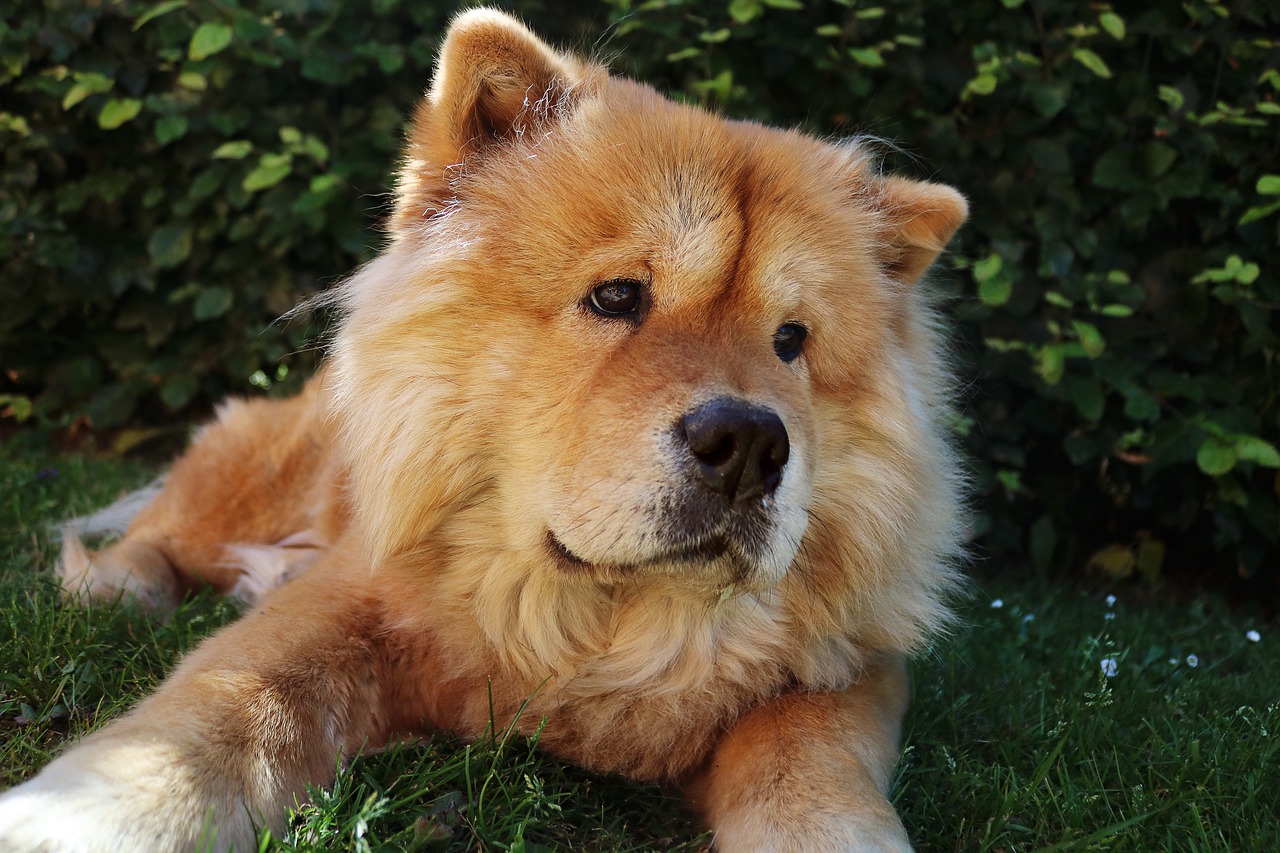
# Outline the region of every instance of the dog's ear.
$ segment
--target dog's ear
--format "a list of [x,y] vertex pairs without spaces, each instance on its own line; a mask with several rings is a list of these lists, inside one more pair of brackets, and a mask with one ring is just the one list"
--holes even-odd
[[443,42],[432,84],[413,116],[397,187],[396,206],[390,226],[393,234],[440,211],[453,196],[450,182],[458,170],[481,158],[490,148],[512,142],[523,134],[536,133],[552,125],[581,93],[606,74],[604,70],[553,50],[516,19],[497,10],[478,7],[456,16]]
[[960,193],[948,186],[891,176],[878,180],[877,201],[885,214],[889,232],[884,239],[884,262],[891,276],[907,285],[919,279],[945,248],[954,234],[967,218],[969,205]]

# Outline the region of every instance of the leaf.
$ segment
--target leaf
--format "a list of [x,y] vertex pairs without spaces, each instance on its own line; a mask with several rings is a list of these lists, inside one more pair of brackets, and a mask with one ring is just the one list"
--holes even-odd
[[1077,377],[1069,382],[1069,393],[1077,411],[1086,422],[1093,423],[1100,421],[1105,411],[1105,394],[1099,382],[1091,377]]
[[991,307],[998,307],[1007,303],[1012,296],[1013,282],[1011,276],[1000,276],[979,283],[979,296],[984,305]]
[[188,58],[194,61],[198,61],[214,55],[225,49],[231,43],[233,36],[233,30],[231,26],[206,22],[201,24],[192,36],[188,49]]
[[153,7],[138,17],[132,28],[135,33],[149,22],[168,13],[186,6],[187,4],[186,0],[168,0]]
[[0,417],[11,417],[19,423],[26,421],[32,415],[33,407],[30,398],[24,395],[12,394],[0,394]]
[[177,82],[180,87],[193,91],[199,92],[206,91],[208,87],[208,79],[203,75],[199,73],[191,71],[185,71],[179,74]]
[[160,145],[165,145],[185,135],[188,129],[188,120],[182,115],[169,115],[161,117],[157,122],[155,129],[155,136]]
[[763,0],[764,4],[773,8],[789,10],[803,10],[804,4],[799,0]]
[[1280,175],[1267,174],[1259,178],[1256,185],[1256,190],[1259,194],[1268,195],[1275,195],[1280,194]]
[[1073,50],[1072,56],[1075,60],[1086,67],[1096,75],[1109,80],[1112,76],[1112,72],[1098,54],[1086,48],[1077,48]]
[[1124,20],[1118,15],[1111,11],[1104,11],[1099,18],[1099,23],[1102,28],[1117,41],[1123,40],[1126,33],[1126,26]]
[[192,398],[198,389],[198,382],[195,376],[189,373],[185,373],[171,379],[162,385],[159,392],[162,401],[171,409],[182,409]]
[[1255,206],[1248,208],[1238,221],[1238,225],[1244,225],[1267,217],[1279,210],[1280,210],[1280,200],[1267,205]]
[[998,254],[992,254],[974,263],[973,269],[975,280],[980,283],[993,278],[1003,269],[1003,262],[1002,257]]
[[1141,148],[1139,157],[1143,168],[1144,176],[1149,179],[1156,179],[1168,172],[1178,157],[1178,151],[1171,146],[1162,142],[1155,141],[1146,144]]
[[1179,89],[1165,85],[1160,85],[1157,90],[1159,98],[1176,111],[1181,109],[1185,102],[1185,97]]
[[257,166],[246,175],[241,185],[246,192],[256,192],[273,186],[278,183],[292,171],[292,154],[272,154],[263,154]]
[[885,61],[878,50],[874,48],[850,48],[848,52],[851,57],[856,61],[861,64],[868,67],[884,67]]
[[393,74],[404,66],[405,56],[403,48],[398,45],[381,45],[374,55],[380,70],[385,74]]
[[77,72],[74,76],[74,82],[72,86],[64,96],[61,104],[63,109],[67,110],[84,100],[91,95],[107,92],[113,87],[115,81],[104,75],[96,73],[81,73]]
[[1031,81],[1026,84],[1026,90],[1035,109],[1045,118],[1051,118],[1057,115],[1067,104],[1067,97],[1064,89],[1039,81]]
[[1112,544],[1103,547],[1094,553],[1087,562],[1086,569],[1090,571],[1100,573],[1114,580],[1119,580],[1132,576],[1136,563],[1136,559],[1131,549],[1119,544]]
[[121,456],[148,442],[165,435],[172,435],[175,431],[174,427],[166,426],[165,427],[143,428],[129,428],[120,431],[110,445],[112,453]]
[[304,138],[301,147],[303,152],[309,156],[319,164],[323,164],[329,159],[329,150],[327,146],[314,136],[309,135]]
[[223,184],[223,172],[216,169],[210,169],[199,174],[191,181],[187,194],[187,198],[193,201],[200,201],[212,195]]
[[728,13],[733,20],[741,24],[747,23],[760,16],[763,10],[761,0],[732,0],[728,7]]
[[1196,456],[1196,462],[1201,471],[1210,476],[1221,476],[1231,471],[1234,467],[1237,460],[1236,448],[1213,437],[1208,437],[1201,445]]
[[1093,185],[1106,189],[1128,189],[1136,187],[1140,183],[1132,162],[1131,150],[1125,146],[1117,146],[1105,152],[1095,163],[1091,178]]
[[997,89],[998,81],[994,75],[984,73],[978,75],[968,82],[964,90],[965,95],[970,93],[984,96],[992,94]]
[[130,121],[138,115],[142,107],[141,99],[113,99],[108,101],[101,110],[98,117],[98,123],[101,128],[108,130],[113,130]]
[[185,223],[171,223],[155,229],[148,243],[148,252],[155,266],[159,269],[165,269],[177,266],[189,257],[193,243],[191,227]]
[[1003,260],[999,254],[991,254],[975,263],[973,267],[974,278],[979,284],[978,293],[983,304],[992,307],[997,307],[1006,303],[1012,295],[1013,275],[1004,274]]
[[253,150],[253,144],[247,140],[232,140],[219,145],[210,156],[214,159],[226,159],[237,160],[245,158]]
[[1166,547],[1162,541],[1155,539],[1144,539],[1139,543],[1136,564],[1138,574],[1149,584],[1154,584],[1159,578],[1164,561],[1166,551]]
[[1160,410],[1158,401],[1143,389],[1134,387],[1124,391],[1125,397],[1124,415],[1136,421],[1153,421],[1158,418]]
[[232,306],[233,298],[231,291],[224,287],[211,287],[201,291],[194,302],[193,311],[196,320],[203,320],[214,319],[227,313]]
[[1037,355],[1037,371],[1047,384],[1056,385],[1062,378],[1065,368],[1065,351],[1062,345],[1052,344],[1041,347]]
[[665,58],[668,63],[675,63],[687,59],[694,58],[701,55],[703,52],[701,48],[691,46],[678,51],[668,54]]
[[1072,324],[1077,336],[1087,355],[1091,358],[1096,358],[1102,354],[1106,347],[1105,340],[1097,327],[1090,323],[1080,320],[1073,320]]
[[0,111],[0,132],[5,132],[12,133],[24,138],[30,135],[31,131],[29,123],[24,117],[14,115],[4,111]]
[[1238,460],[1252,462],[1269,468],[1280,468],[1280,455],[1275,446],[1260,437],[1246,435],[1235,439],[1235,452]]

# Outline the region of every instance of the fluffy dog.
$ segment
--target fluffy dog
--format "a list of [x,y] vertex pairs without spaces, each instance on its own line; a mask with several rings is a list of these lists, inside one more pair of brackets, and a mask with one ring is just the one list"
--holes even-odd
[[326,369],[293,401],[229,402],[173,468],[161,495],[137,515],[123,540],[96,556],[70,541],[61,565],[67,589],[165,608],[198,583],[261,598],[245,617],[193,651],[155,694],[0,798],[0,848],[11,851],[255,849],[254,824],[284,830],[287,808],[354,752],[435,728],[478,737],[493,718],[529,729],[547,719],[541,747],[588,768],[679,785],[705,817],[721,851],[908,850],[908,840],[886,797],[906,698],[905,657],[942,624],[960,536],[958,463],[940,421],[947,407],[946,363],[921,277],[967,215],[963,197],[943,186],[883,175],[866,149],[713,116],[551,49],[509,16],[477,9],[453,21],[430,89],[412,119],[386,250],[338,290],[343,319]]

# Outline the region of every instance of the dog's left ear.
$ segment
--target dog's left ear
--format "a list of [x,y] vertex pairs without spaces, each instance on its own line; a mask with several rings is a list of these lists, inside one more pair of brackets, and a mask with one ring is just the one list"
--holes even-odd
[[396,207],[389,227],[394,235],[440,211],[454,195],[450,184],[459,169],[472,167],[495,147],[512,143],[522,135],[538,133],[556,122],[577,98],[607,76],[604,69],[556,52],[516,19],[495,9],[475,8],[455,17],[442,44],[434,79],[412,120],[396,193]]
[[877,200],[888,222],[888,233],[884,239],[885,264],[893,278],[906,284],[916,282],[939,255],[968,216],[968,204],[961,194],[949,186],[891,176],[879,180]]

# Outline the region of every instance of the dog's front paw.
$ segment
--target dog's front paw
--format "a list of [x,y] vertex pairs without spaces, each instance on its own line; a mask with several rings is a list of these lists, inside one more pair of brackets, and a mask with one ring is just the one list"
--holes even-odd
[[886,820],[878,816],[859,816],[796,812],[785,815],[743,814],[723,822],[716,829],[714,846],[717,853],[789,853],[794,850],[809,853],[912,853],[912,847],[896,815]]
[[60,784],[55,775],[41,775],[0,795],[0,849],[12,853],[93,853],[117,850],[144,849],[141,838],[122,836],[118,830],[123,804],[109,782],[91,774],[75,779],[72,785]]
[[172,853],[201,849],[218,850],[243,850],[256,848],[253,830],[242,814],[219,832],[210,819],[213,809],[201,809],[191,787],[172,777],[128,779],[102,772],[72,750],[31,780],[0,794],[0,851],[7,853]]

